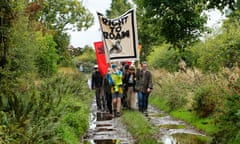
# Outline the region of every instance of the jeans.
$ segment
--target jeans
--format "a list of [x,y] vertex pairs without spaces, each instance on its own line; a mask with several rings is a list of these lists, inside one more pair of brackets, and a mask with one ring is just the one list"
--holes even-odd
[[141,92],[138,92],[138,105],[139,111],[143,112],[143,111],[147,110],[148,104],[148,98],[149,94]]

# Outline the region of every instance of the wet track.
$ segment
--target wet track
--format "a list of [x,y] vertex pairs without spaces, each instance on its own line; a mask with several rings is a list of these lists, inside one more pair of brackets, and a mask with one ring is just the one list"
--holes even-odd
[[[206,137],[204,133],[198,131],[184,122],[179,120],[175,120],[168,115],[161,111],[149,105],[148,111],[148,115],[146,117],[150,123],[152,123],[154,127],[159,127],[159,133],[155,137],[160,143],[167,144],[208,144],[209,142],[202,140],[202,137]],[[120,118],[114,118],[106,112],[98,111],[96,107],[95,101],[93,101],[90,117],[90,127],[88,133],[84,137],[84,143],[97,144],[134,144],[135,141],[131,134],[127,131],[125,126],[121,123]]]
[[135,143],[133,138],[131,134],[130,133],[126,131],[126,127],[121,123],[119,118],[114,118],[106,112],[97,110],[95,102],[93,102],[90,117],[90,127],[88,132],[87,135],[84,136],[84,143],[97,144],[133,144]]

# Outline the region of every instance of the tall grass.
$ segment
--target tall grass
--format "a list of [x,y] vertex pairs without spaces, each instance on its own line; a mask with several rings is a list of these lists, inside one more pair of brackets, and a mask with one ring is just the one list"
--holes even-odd
[[[232,136],[237,136],[236,129],[232,129],[231,127],[239,127],[234,122],[237,118],[238,113],[237,106],[238,105],[236,97],[233,102],[233,97],[239,95],[240,93],[238,85],[240,71],[238,67],[236,67],[231,69],[223,68],[217,73],[211,73],[209,74],[203,73],[199,70],[195,69],[187,69],[186,72],[170,72],[160,69],[152,71],[154,78],[154,89],[150,97],[150,103],[158,107],[163,110],[170,112],[174,116],[178,118],[182,119],[192,124],[211,135],[217,134],[220,131],[232,130],[232,132],[229,132],[231,136],[226,136],[225,139],[231,139]],[[220,126],[226,121],[226,116],[230,122],[226,122],[231,126],[224,128]],[[231,113],[237,116],[234,119],[229,119],[231,117]]]

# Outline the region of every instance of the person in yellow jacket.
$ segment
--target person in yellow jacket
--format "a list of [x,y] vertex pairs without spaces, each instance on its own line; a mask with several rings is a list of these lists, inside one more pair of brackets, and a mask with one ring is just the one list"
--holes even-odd
[[112,64],[112,74],[111,72],[112,85],[111,83],[112,87],[111,89],[112,95],[112,102],[114,115],[115,117],[119,117],[120,115],[121,104],[121,100],[123,92],[122,83],[123,85],[122,78],[122,72],[118,69],[116,64]]

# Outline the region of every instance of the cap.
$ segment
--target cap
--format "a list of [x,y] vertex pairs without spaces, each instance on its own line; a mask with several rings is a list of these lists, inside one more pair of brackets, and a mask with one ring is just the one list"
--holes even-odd
[[116,64],[112,64],[112,68],[117,68],[117,65]]
[[97,69],[98,67],[98,65],[94,65],[94,68]]

